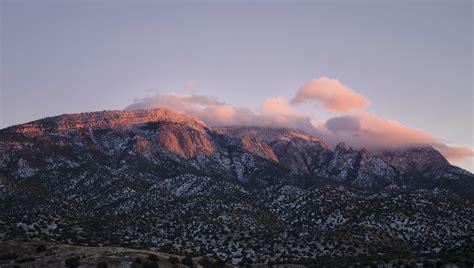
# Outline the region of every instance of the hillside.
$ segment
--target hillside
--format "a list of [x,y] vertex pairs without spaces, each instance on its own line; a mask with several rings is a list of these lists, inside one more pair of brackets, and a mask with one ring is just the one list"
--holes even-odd
[[7,241],[21,239],[63,242],[84,246],[122,246],[136,248],[153,248],[159,251],[181,255],[214,256],[234,265],[248,259],[255,263],[313,261],[323,258],[351,258],[384,256],[390,258],[420,258],[427,255],[446,254],[468,259],[474,248],[474,175],[449,164],[440,153],[430,147],[414,148],[393,152],[371,152],[365,149],[355,150],[340,142],[333,150],[322,140],[297,130],[248,127],[210,128],[197,118],[162,109],[128,111],[108,111],[52,117],[0,130],[0,240]]

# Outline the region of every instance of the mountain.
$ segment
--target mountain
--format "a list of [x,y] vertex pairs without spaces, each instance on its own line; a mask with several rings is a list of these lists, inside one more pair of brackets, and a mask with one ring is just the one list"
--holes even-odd
[[339,258],[367,256],[371,258],[449,253],[464,257],[474,250],[474,207],[473,203],[474,175],[448,163],[442,155],[431,147],[413,148],[387,152],[370,152],[366,149],[355,150],[340,142],[333,150],[322,140],[297,130],[253,127],[209,127],[196,117],[178,114],[165,109],[108,111],[56,116],[0,130],[0,239],[4,241],[15,239],[36,239],[74,243],[80,245],[106,245],[154,248],[164,252],[180,254],[211,255],[235,264],[244,261],[264,263],[305,261],[310,262],[322,257]]

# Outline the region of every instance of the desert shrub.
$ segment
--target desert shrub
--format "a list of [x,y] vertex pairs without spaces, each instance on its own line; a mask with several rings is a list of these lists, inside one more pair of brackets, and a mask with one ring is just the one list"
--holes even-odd
[[244,257],[239,263],[240,266],[243,266],[252,264],[252,260],[250,258],[246,257]]
[[226,261],[222,259],[218,258],[216,260],[215,267],[219,267],[220,268],[225,267]]
[[181,262],[183,265],[190,266],[190,267],[193,266],[193,261],[191,257],[187,256],[184,258],[183,258]]
[[31,262],[35,260],[35,258],[31,257],[28,257],[21,259],[15,262],[19,263],[22,263]]
[[96,268],[107,268],[108,266],[106,262],[104,261],[97,263]]
[[160,251],[164,252],[168,252],[169,253],[173,252],[174,248],[173,245],[168,243],[169,244],[164,244],[160,249]]
[[142,268],[159,268],[159,267],[158,263],[150,261],[145,262],[142,266]]
[[210,263],[209,258],[207,256],[203,256],[198,262],[200,265],[204,267],[208,267]]
[[15,253],[8,253],[6,254],[0,255],[0,260],[13,260],[17,258],[19,256]]
[[168,258],[168,262],[172,264],[177,264],[179,263],[179,259],[176,257],[171,256]]
[[80,265],[79,258],[80,257],[71,257],[67,259],[66,258],[65,263],[66,267],[71,268],[76,268]]
[[46,251],[47,249],[45,245],[41,244],[42,245],[38,245],[36,249],[36,252],[39,253]]
[[149,260],[153,262],[158,262],[159,260],[158,256],[154,254],[149,254],[148,259]]

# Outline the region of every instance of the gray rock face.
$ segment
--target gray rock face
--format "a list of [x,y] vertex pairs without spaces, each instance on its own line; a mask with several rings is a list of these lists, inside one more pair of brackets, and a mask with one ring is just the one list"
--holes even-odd
[[449,162],[437,151],[431,147],[417,147],[415,148],[409,148],[405,150],[397,151],[391,151],[381,152],[380,155],[381,158],[388,163],[401,170],[408,173],[423,173],[431,170],[437,168],[442,168],[450,166]]
[[267,158],[275,160],[279,164],[296,172],[311,174],[315,170],[324,166],[329,159],[331,153],[326,144],[318,138],[301,132],[296,130],[264,128],[254,127],[234,127],[230,128],[215,128],[219,132],[234,138],[244,140],[250,137],[255,140],[268,146],[272,150],[271,156],[275,155],[275,159],[268,157]]
[[380,185],[401,184],[403,180],[401,172],[378,156],[371,153],[365,149],[358,151],[349,148],[342,142],[337,145],[333,151],[321,140],[317,138],[295,130],[248,127],[240,127],[236,128],[219,128],[218,131],[235,138],[244,139],[250,137],[254,140],[262,142],[269,146],[276,157],[275,161],[295,172],[305,174],[313,175],[333,180],[342,183],[348,183],[354,186],[367,189],[371,189]]

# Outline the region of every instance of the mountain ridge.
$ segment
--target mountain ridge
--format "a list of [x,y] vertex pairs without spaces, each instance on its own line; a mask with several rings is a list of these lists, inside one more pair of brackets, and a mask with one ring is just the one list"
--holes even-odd
[[[220,127],[209,127],[198,117],[176,113],[164,108],[144,110],[119,110],[60,115],[13,126],[0,130],[0,134],[19,134],[27,136],[37,136],[62,134],[73,131],[87,131],[90,139],[96,143],[94,132],[98,133],[104,129],[114,129],[119,132],[129,130],[120,130],[136,128],[134,144],[138,151],[148,152],[154,142],[167,151],[178,157],[193,158],[198,157],[214,157],[219,143],[219,136],[225,136],[226,141],[255,156],[266,159],[294,172],[330,178],[341,183],[353,178],[353,184],[363,187],[372,187],[379,182],[373,179],[385,180],[384,186],[398,181],[399,186],[403,176],[407,178],[411,176],[426,177],[433,176],[442,178],[444,172],[450,175],[445,177],[472,176],[469,172],[453,166],[435,149],[429,146],[372,152],[366,149],[356,150],[349,147],[343,142],[338,143],[332,151],[322,139],[295,129],[274,128],[250,126]],[[155,131],[156,137],[147,137],[146,131]],[[433,174],[434,169],[437,173]]]
[[21,124],[11,126],[0,130],[4,132],[12,132],[26,134],[40,134],[44,131],[66,131],[76,129],[103,127],[125,126],[150,122],[158,121],[180,122],[196,126],[207,127],[206,124],[195,116],[176,113],[166,108],[157,108],[155,109],[129,110],[106,110],[97,112],[93,112],[69,114],[65,114],[44,118]]
[[[388,252],[394,248],[419,254],[444,250],[470,251],[473,247],[473,240],[468,239],[473,232],[474,220],[474,175],[450,165],[436,150],[428,148],[383,155],[365,150],[354,150],[341,143],[332,150],[320,139],[296,130],[252,127],[208,127],[197,118],[180,115],[168,110],[157,110],[125,111],[123,116],[115,116],[122,111],[102,112],[49,118],[0,130],[0,240],[31,239],[66,241],[81,245],[119,245],[146,248],[151,246],[170,253],[216,254],[221,258],[236,264],[246,256],[256,262],[283,261],[293,257],[299,259],[327,256],[352,256]],[[97,122],[105,116],[109,121]],[[423,159],[411,161],[421,154]],[[138,119],[126,116],[139,114]]]
[[[330,150],[328,145],[324,141],[317,137],[296,129],[276,127],[241,126],[223,127],[209,127],[201,120],[196,116],[177,113],[165,108],[158,108],[154,109],[122,110],[108,110],[93,112],[66,114],[48,117],[0,129],[0,133],[19,133],[28,135],[41,134],[46,131],[51,131],[64,132],[75,129],[81,129],[107,127],[123,127],[160,121],[177,122],[200,128],[208,128],[222,134],[224,132],[235,137],[239,136],[238,131],[254,132],[253,136],[261,141],[268,143],[276,141],[275,137],[271,138],[265,137],[260,137],[257,133],[262,133],[269,129],[272,129],[271,135],[283,136],[287,135],[318,142],[326,149]],[[404,149],[380,150],[374,153],[388,160],[395,154],[402,154],[403,152],[429,150],[437,153],[442,159],[437,162],[444,161],[444,165],[450,164],[438,151],[431,146],[412,146]],[[334,151],[340,146],[347,147],[342,140],[335,146]],[[360,150],[368,150],[364,148]]]

